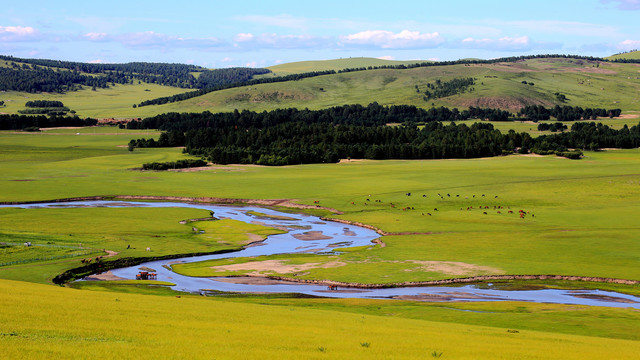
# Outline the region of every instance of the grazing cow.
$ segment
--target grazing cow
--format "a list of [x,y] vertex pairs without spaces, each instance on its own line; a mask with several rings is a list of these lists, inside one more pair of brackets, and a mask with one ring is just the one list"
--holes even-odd
[[427,213],[428,216],[432,216],[431,213]]
[[501,211],[497,211],[498,214],[501,214]]
[[484,215],[487,215],[487,212],[483,212]]
[[428,196],[425,194],[423,194],[422,197],[425,198]]
[[147,251],[149,252],[150,251],[150,247],[147,247],[146,250]]
[[509,214],[513,214],[513,211],[509,210],[508,212]]
[[366,201],[370,201],[369,197],[368,199],[367,197]]
[[434,208],[434,211],[438,211],[438,209],[436,208]]

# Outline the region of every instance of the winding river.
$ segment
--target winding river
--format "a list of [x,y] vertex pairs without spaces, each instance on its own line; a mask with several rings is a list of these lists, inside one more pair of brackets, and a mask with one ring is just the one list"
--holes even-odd
[[[280,254],[301,252],[318,253],[332,253],[337,248],[371,245],[371,241],[380,237],[375,231],[357,226],[322,220],[318,217],[300,214],[289,214],[258,207],[241,207],[224,205],[163,202],[85,201],[72,202],[11,205],[3,205],[3,207],[38,208],[49,207],[54,208],[77,207],[178,207],[202,209],[215,212],[216,218],[228,218],[248,222],[259,222],[267,226],[284,227],[288,229],[289,233],[270,236],[263,242],[236,252],[148,262],[135,266],[111,270],[115,276],[134,280],[141,267],[154,269],[157,273],[157,280],[170,282],[176,284],[172,289],[181,291],[207,293],[207,291],[275,293],[298,293],[317,296],[345,298],[406,299],[436,301],[520,301],[616,307],[629,307],[640,309],[640,297],[600,290],[559,290],[553,289],[531,290],[501,290],[489,288],[479,288],[473,285],[457,286],[403,287],[368,289],[340,287],[337,291],[328,289],[325,285],[308,284],[271,280],[252,281],[256,278],[204,278],[184,276],[169,270],[171,264],[226,258]],[[295,236],[311,231],[328,238],[320,240],[299,240]],[[251,215],[250,211],[295,219],[280,219]]]

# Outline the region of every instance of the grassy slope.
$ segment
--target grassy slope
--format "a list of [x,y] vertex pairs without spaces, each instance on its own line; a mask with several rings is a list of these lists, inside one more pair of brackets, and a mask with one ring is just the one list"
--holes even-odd
[[[402,70],[375,70],[322,76],[283,83],[264,84],[224,90],[176,103],[132,109],[132,104],[148,99],[183,92],[184,89],[147,85],[117,86],[113,89],[93,91],[86,90],[64,95],[37,95],[33,97],[60,100],[82,115],[98,117],[142,117],[169,112],[232,111],[236,109],[245,109],[258,111],[289,107],[317,109],[346,104],[368,104],[375,101],[383,105],[400,104],[409,104],[421,107],[442,106],[465,108],[469,106],[498,107],[516,110],[526,104],[543,104],[548,106],[559,104],[553,94],[558,91],[568,97],[567,105],[589,107],[620,108],[625,111],[640,110],[639,64],[615,64],[582,62],[569,59],[535,59],[517,63],[466,66],[460,65]],[[445,80],[470,76],[475,77],[479,80],[473,92],[427,102],[415,91],[415,84],[424,90],[427,83],[440,79]],[[0,99],[13,99],[15,103],[9,102],[3,112],[15,112],[21,108],[25,94],[5,93]],[[534,86],[522,84],[521,81],[534,82]],[[143,92],[148,87],[152,92]]]
[[312,61],[304,61],[281,64],[268,67],[275,75],[280,76],[298,73],[329,70],[334,70],[336,71],[349,68],[357,68],[373,66],[387,66],[412,64],[426,62],[430,62],[423,60],[411,60],[403,61],[387,60],[375,58],[356,57],[354,58],[349,58],[328,60]]
[[[640,236],[640,228],[635,220],[640,206],[632,200],[640,196],[639,151],[631,150],[590,153],[581,162],[552,157],[542,158],[515,156],[487,159],[420,161],[367,161],[342,164],[322,164],[288,167],[253,167],[229,166],[196,173],[142,172],[128,170],[145,162],[174,160],[183,157],[179,149],[143,149],[130,152],[114,145],[128,142],[126,136],[105,135],[99,136],[4,134],[0,136],[3,193],[0,200],[17,201],[109,194],[194,196],[213,196],[243,198],[293,198],[310,205],[317,199],[322,205],[343,210],[345,214],[338,217],[371,224],[390,232],[416,232],[421,234],[384,237],[387,247],[347,253],[340,258],[349,266],[313,270],[300,277],[363,282],[386,282],[424,280],[473,275],[475,270],[460,273],[452,270],[435,271],[413,261],[452,261],[491,267],[493,273],[558,274],[640,279],[640,270],[637,265],[640,244],[632,240]],[[536,218],[519,219],[517,215],[499,214],[492,208],[497,205],[533,212]],[[487,216],[478,210],[466,211],[466,207],[490,206]],[[436,193],[461,195],[441,200]],[[368,194],[384,203],[365,202]],[[401,211],[406,206],[416,207],[414,211]],[[421,216],[429,211],[434,216]]]
[[[236,108],[259,111],[287,107],[298,107],[316,109],[345,104],[366,104],[376,101],[381,104],[409,104],[421,107],[438,106],[455,106],[463,108],[470,106],[498,107],[516,110],[526,104],[543,104],[548,106],[558,104],[553,94],[558,91],[569,98],[565,105],[613,108],[617,107],[627,110],[640,110],[637,94],[640,88],[638,77],[638,67],[634,64],[611,64],[601,63],[597,68],[595,64],[572,62],[565,60],[538,59],[512,64],[473,65],[469,66],[460,65],[402,70],[375,70],[322,76],[285,83],[264,84],[215,92],[178,103],[156,106],[155,112],[182,111],[231,111]],[[426,102],[415,90],[415,84],[424,90],[424,86],[438,78],[445,80],[470,76],[477,77],[478,81],[474,92]],[[525,85],[521,81],[534,82],[535,86]],[[142,112],[152,113],[152,109],[141,108]]]
[[24,104],[28,101],[37,100],[59,100],[72,110],[76,111],[78,116],[83,117],[105,118],[118,117],[139,117],[132,106],[146,99],[172,95],[188,91],[183,89],[153,84],[143,84],[125,85],[116,84],[107,89],[98,89],[94,91],[87,87],[83,90],[63,94],[51,93],[42,93],[36,94],[17,92],[0,93],[0,100],[4,100],[6,106],[0,109],[1,113],[14,113],[25,108]]
[[141,352],[151,357],[176,358],[346,358],[376,358],[391,357],[424,359],[435,351],[445,358],[538,359],[549,358],[580,359],[585,357],[622,359],[635,357],[640,349],[640,344],[635,341],[524,331],[509,334],[505,329],[410,319],[396,318],[290,307],[243,304],[192,297],[166,297],[82,291],[0,280],[3,296],[0,301],[3,324],[0,342],[8,358],[60,357],[65,358],[103,358],[107,353],[109,358],[138,358]]
[[640,59],[640,51],[635,51],[626,53],[620,54],[618,54],[607,57],[607,59]]

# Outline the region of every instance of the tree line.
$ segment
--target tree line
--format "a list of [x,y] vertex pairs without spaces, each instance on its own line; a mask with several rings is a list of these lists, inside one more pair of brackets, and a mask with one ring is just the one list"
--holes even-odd
[[508,120],[512,113],[498,109],[471,107],[467,110],[460,111],[456,108],[436,107],[424,109],[411,105],[402,105],[382,106],[375,102],[365,106],[357,104],[338,106],[319,110],[315,110],[290,108],[259,112],[250,111],[246,110],[222,113],[212,113],[208,111],[200,113],[167,113],[127,123],[127,129],[144,129],[177,130],[185,132],[190,129],[207,128],[225,128],[230,127],[247,128],[251,127],[264,128],[288,122],[322,123],[336,125],[349,125],[380,126],[392,123],[412,123],[421,124],[434,121],[447,122],[474,118],[498,121]]
[[[283,76],[255,79],[240,81],[236,80],[232,82],[223,83],[198,90],[178,94],[171,96],[157,98],[143,101],[133,107],[139,107],[153,105],[159,105],[181,101],[204,95],[211,92],[244,86],[251,86],[259,84],[283,82],[288,81],[293,81],[311,77],[337,73],[333,70],[328,70],[294,74]],[[257,70],[268,70],[266,69],[254,69]]]
[[[42,59],[25,59],[8,56],[0,56],[0,59],[9,62],[9,67],[0,69],[0,90],[8,91],[13,90],[33,93],[40,92],[63,92],[77,90],[85,86],[89,86],[93,88],[106,88],[110,85],[121,84],[132,84],[136,81],[175,87],[204,89],[231,83],[245,82],[249,80],[255,75],[270,73],[269,69],[239,68],[230,68],[210,70],[194,65],[136,62],[120,64],[94,64]],[[193,73],[200,73],[197,78]]]
[[34,100],[32,101],[28,101],[25,103],[25,107],[29,107],[36,108],[40,107],[53,108],[60,108],[64,107],[64,105],[61,101],[51,100]]
[[135,106],[159,105],[188,99],[206,94],[212,92],[236,87],[256,85],[266,83],[283,82],[331,74],[384,69],[409,69],[423,67],[446,66],[454,65],[491,64],[502,62],[516,62],[530,59],[549,58],[569,58],[590,61],[608,61],[602,58],[573,55],[551,54],[546,55],[532,55],[512,57],[506,57],[486,60],[474,59],[467,59],[451,61],[425,62],[420,62],[412,64],[404,64],[373,66],[341,69],[337,71],[331,70],[301,73],[260,79],[254,79],[244,82],[236,82],[201,90],[184,93],[168,97],[163,97],[144,101]]
[[468,77],[470,78],[455,78],[449,81],[442,82],[439,78],[433,83],[427,83],[427,90],[424,91],[424,100],[428,101],[432,99],[436,99],[450,96],[465,92],[467,90],[472,91],[473,88],[469,89],[469,87],[475,84],[474,78]]
[[567,106],[561,106],[557,105],[552,108],[547,108],[541,105],[531,105],[523,107],[518,113],[518,116],[534,121],[544,120],[548,120],[552,117],[554,117],[559,121],[594,120],[600,117],[607,117],[612,118],[620,116],[622,112],[621,109],[611,109],[607,110],[602,108],[586,108]]
[[207,162],[203,160],[199,159],[186,159],[182,160],[178,160],[174,162],[155,162],[147,163],[143,164],[143,170],[155,170],[160,171],[172,169],[178,169],[198,167],[206,166]]
[[28,128],[40,128],[55,127],[72,126],[76,127],[83,126],[93,126],[99,122],[95,119],[90,118],[82,119],[76,116],[33,116],[9,114],[0,114],[0,130],[20,130]]
[[[315,111],[308,110],[284,109],[258,113],[247,111],[215,114],[209,113],[169,113],[129,123],[128,128],[154,128],[165,130],[158,141],[151,139],[132,140],[129,147],[185,146],[185,152],[220,164],[235,163],[270,165],[285,165],[337,161],[346,158],[387,159],[427,159],[484,157],[508,154],[517,151],[524,153],[531,151],[543,154],[553,153],[572,158],[579,158],[582,152],[569,149],[595,150],[604,147],[636,147],[640,145],[640,126],[615,130],[601,124],[576,122],[569,133],[533,138],[528,134],[513,131],[503,134],[488,123],[442,125],[442,121],[429,118],[429,114],[463,114],[444,108],[424,110],[411,106],[382,106],[374,102],[368,106],[350,105]],[[471,108],[465,112],[478,114],[495,110]],[[399,126],[386,126],[394,122]]]

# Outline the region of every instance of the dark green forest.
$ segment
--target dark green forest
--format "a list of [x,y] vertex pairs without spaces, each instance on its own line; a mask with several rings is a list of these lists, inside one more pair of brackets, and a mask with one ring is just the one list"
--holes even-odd
[[[211,70],[193,65],[137,62],[118,64],[94,64],[41,59],[24,59],[7,56],[0,56],[1,60],[9,61],[9,67],[0,67],[0,90],[9,91],[21,91],[33,93],[42,92],[64,92],[78,90],[85,86],[93,88],[105,88],[117,84],[132,84],[136,82],[142,82],[176,87],[205,89],[231,83],[245,82],[249,80],[255,75],[269,73],[269,69],[239,68],[232,68]],[[193,76],[194,72],[200,73],[199,77]]]
[[[631,148],[640,146],[640,125],[615,131],[602,123],[585,122],[575,123],[570,132],[533,138],[529,134],[512,131],[503,134],[488,123],[475,123],[469,126],[464,123],[446,125],[442,122],[458,119],[463,113],[485,115],[501,110],[471,108],[462,112],[445,108],[419,109],[412,106],[384,106],[374,103],[368,106],[350,105],[315,111],[308,110],[284,109],[258,113],[247,111],[227,113],[170,113],[128,123],[128,128],[153,128],[165,130],[158,141],[151,139],[132,140],[129,148],[144,147],[185,146],[185,152],[221,164],[237,163],[241,164],[280,165],[333,162],[348,158],[383,159],[428,159],[488,157],[509,154],[517,151],[523,153],[555,154],[576,159],[582,156],[581,150],[596,150],[603,147]],[[388,127],[389,122],[401,125]]]

